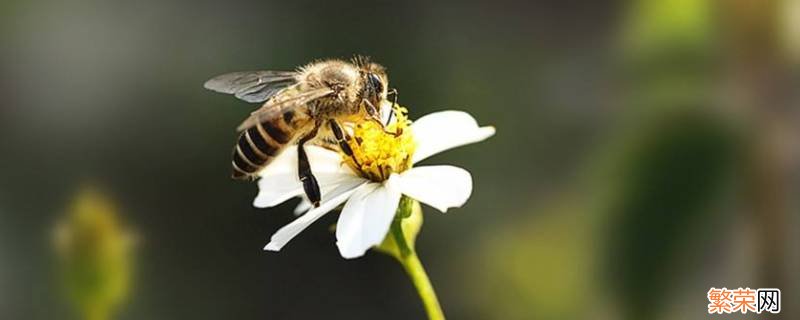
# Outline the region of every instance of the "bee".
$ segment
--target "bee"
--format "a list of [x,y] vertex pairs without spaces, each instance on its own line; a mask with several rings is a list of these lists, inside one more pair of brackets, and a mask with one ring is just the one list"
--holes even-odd
[[287,147],[296,145],[298,153],[298,175],[306,195],[316,208],[321,200],[320,188],[310,166],[304,145],[314,141],[331,146],[338,146],[348,157],[353,155],[343,124],[353,124],[362,121],[376,121],[383,126],[381,106],[391,92],[396,97],[396,90],[389,90],[387,74],[384,67],[363,57],[355,57],[350,62],[336,59],[317,61],[298,68],[294,71],[249,71],[229,73],[217,76],[205,82],[204,87],[209,90],[233,95],[237,98],[252,103],[264,103],[261,107],[253,112],[236,128],[240,133],[232,155],[232,178],[240,180],[254,180],[259,171],[268,165]]

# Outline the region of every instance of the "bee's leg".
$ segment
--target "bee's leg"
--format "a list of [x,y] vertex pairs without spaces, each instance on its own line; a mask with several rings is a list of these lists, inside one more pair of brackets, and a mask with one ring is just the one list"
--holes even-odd
[[375,121],[381,125],[382,126],[384,125],[381,121],[379,112],[375,105],[372,104],[369,100],[365,99],[361,100],[365,103],[366,107],[367,115],[369,116],[370,120]]
[[339,123],[335,119],[329,120],[329,125],[339,146],[344,153],[352,159],[357,166],[361,166],[360,165],[354,154],[352,149],[348,142],[348,137],[347,139],[346,134]]
[[376,107],[368,100],[364,99],[363,102],[367,105],[366,109],[369,116],[368,120],[373,121],[380,125],[384,132],[393,136],[397,136],[400,134],[396,132],[391,132],[386,130],[386,125],[381,121],[379,112],[378,112]]
[[398,96],[398,92],[396,88],[392,88],[388,93],[388,94],[392,94],[393,98],[392,108],[391,108],[385,125],[388,126],[391,122],[392,117],[394,114],[395,109],[397,104]]
[[304,143],[314,138],[317,134],[320,125],[318,122],[311,131],[302,137],[298,143],[298,177],[302,183],[305,194],[314,207],[319,207],[321,198],[321,193],[319,185],[311,170],[309,160],[304,148]]

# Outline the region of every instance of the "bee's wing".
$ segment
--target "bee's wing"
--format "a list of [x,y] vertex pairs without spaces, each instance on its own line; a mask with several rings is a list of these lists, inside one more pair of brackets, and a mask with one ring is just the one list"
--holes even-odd
[[204,87],[210,90],[233,95],[242,100],[253,103],[264,102],[285,88],[297,83],[295,72],[283,71],[245,71],[229,73],[217,76],[205,82]]
[[260,108],[254,112],[238,126],[237,130],[242,131],[254,126],[258,123],[266,121],[277,116],[281,116],[286,112],[301,107],[306,106],[308,103],[333,93],[333,90],[326,88],[321,88],[319,89],[309,90],[284,99],[280,99],[277,101],[274,99],[266,103]]

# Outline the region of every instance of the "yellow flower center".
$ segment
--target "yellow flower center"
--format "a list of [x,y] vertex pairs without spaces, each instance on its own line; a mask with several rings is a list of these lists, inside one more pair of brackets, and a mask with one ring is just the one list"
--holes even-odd
[[344,162],[365,178],[378,182],[388,179],[391,173],[398,173],[409,169],[412,165],[411,158],[416,147],[410,127],[411,122],[407,116],[407,109],[398,106],[394,111],[395,121],[384,127],[375,121],[365,121],[353,127],[352,137],[347,141],[353,151],[353,158],[342,153]]

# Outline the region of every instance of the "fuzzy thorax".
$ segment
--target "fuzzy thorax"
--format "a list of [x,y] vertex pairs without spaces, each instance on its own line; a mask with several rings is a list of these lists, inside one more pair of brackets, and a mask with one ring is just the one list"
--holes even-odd
[[400,173],[412,167],[412,156],[416,147],[410,127],[411,122],[407,117],[407,109],[398,106],[395,110],[396,121],[384,127],[374,121],[365,121],[353,127],[352,137],[347,141],[353,151],[353,157],[342,154],[344,161],[363,177],[373,181],[380,182],[386,180],[393,173]]

